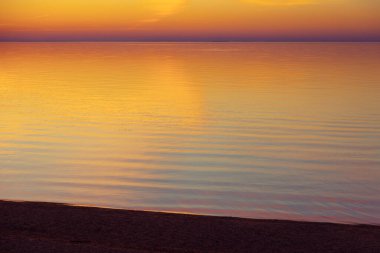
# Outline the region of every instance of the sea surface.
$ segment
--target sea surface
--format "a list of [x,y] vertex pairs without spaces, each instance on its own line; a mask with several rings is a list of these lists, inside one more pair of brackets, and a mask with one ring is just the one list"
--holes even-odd
[[340,43],[181,43],[0,43],[0,199],[55,202],[116,208],[260,218],[380,224],[380,44]]

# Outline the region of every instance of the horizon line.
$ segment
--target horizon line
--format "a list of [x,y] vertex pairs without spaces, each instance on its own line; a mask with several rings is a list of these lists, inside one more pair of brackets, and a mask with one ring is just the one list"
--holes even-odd
[[380,38],[375,40],[0,40],[0,43],[75,43],[135,43],[380,43]]

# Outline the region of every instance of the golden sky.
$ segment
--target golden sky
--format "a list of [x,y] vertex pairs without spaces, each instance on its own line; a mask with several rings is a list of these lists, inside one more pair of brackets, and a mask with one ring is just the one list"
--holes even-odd
[[380,40],[380,0],[202,0],[0,0],[0,40],[215,40],[346,40]]

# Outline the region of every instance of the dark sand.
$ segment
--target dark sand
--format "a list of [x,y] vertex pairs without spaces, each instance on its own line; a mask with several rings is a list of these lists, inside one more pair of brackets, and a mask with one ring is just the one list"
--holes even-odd
[[277,253],[286,252],[294,253],[321,252],[353,252],[357,253],[374,252],[380,252],[380,227],[364,225],[341,225],[335,224],[264,220],[201,216],[103,209],[99,208],[73,207],[59,204],[39,203],[24,203],[4,202],[0,201],[0,252],[12,253],[19,252],[31,253],[35,252],[74,253],[79,252],[106,253],[183,252],[273,252]]

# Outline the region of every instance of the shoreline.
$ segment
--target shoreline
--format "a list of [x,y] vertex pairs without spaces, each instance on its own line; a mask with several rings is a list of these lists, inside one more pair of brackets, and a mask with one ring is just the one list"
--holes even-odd
[[241,218],[210,216],[141,211],[135,211],[78,206],[50,203],[0,201],[0,253],[47,252],[88,252],[95,253],[99,252],[120,253],[124,252],[133,253],[168,252],[178,253],[185,252],[302,252],[380,252],[380,226],[372,225],[357,225],[280,220],[261,220]]

